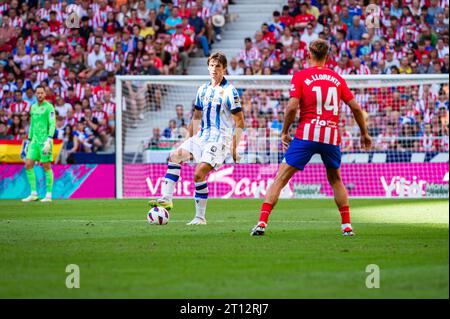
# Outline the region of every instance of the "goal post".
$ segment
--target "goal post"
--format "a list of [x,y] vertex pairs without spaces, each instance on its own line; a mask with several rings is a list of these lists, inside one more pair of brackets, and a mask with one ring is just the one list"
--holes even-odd
[[[343,77],[365,112],[374,147],[370,152],[361,151],[359,143],[359,131],[348,107],[341,103],[342,168],[343,179],[351,197],[448,197],[448,105],[449,83],[448,75],[403,75],[348,75]],[[193,108],[193,104],[198,87],[210,80],[209,76],[116,76],[116,198],[138,198],[159,196],[168,156],[187,136],[187,128]],[[210,197],[227,198],[255,198],[263,196],[271,182],[283,157],[280,141],[280,131],[289,96],[291,76],[225,76],[239,92],[245,118],[246,127],[238,149],[241,156],[241,162],[235,165],[230,157],[221,168],[208,177]],[[299,197],[331,197],[332,193],[328,185],[320,156],[314,156],[305,170],[297,175],[283,191],[282,197],[288,198]],[[183,165],[182,174],[175,191],[175,197],[191,197],[193,164]],[[447,101],[445,112],[442,106]]]

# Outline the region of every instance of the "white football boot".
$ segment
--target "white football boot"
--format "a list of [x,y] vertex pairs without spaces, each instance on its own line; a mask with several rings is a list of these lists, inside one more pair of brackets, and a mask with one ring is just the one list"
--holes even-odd
[[44,198],[39,201],[41,202],[52,202],[52,193],[50,192],[48,192]]
[[192,221],[186,224],[187,225],[205,225],[207,224],[205,219],[199,217],[195,217]]
[[38,198],[36,194],[30,194],[29,196],[23,199],[22,198],[22,202],[27,202],[38,201]]
[[353,230],[351,224],[347,223],[349,224],[342,224],[341,227],[341,231],[344,237],[345,236],[354,236]]
[[259,236],[264,235],[267,224],[264,222],[259,222],[252,230],[250,234],[252,236]]

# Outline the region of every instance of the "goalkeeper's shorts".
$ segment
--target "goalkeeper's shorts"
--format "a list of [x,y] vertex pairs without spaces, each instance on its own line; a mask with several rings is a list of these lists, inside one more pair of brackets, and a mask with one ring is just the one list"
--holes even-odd
[[26,158],[29,159],[43,163],[48,162],[52,162],[53,158],[53,151],[52,153],[53,146],[53,142],[51,142],[51,147],[50,151],[46,154],[47,153],[43,153],[43,143],[39,143],[35,142],[32,141],[28,147]]

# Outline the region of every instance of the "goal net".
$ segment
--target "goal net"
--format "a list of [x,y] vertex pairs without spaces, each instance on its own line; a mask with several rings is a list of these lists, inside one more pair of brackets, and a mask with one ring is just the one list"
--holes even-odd
[[[448,197],[448,181],[449,119],[448,114],[449,80],[447,75],[373,75],[369,76],[351,75],[344,77],[364,111],[367,124],[374,143],[374,148],[370,152],[361,151],[359,129],[348,106],[342,103],[340,121],[342,161],[341,172],[343,180],[351,197]],[[192,116],[193,104],[198,87],[210,80],[208,76],[117,76],[116,81],[117,120],[116,129],[116,168],[117,198],[132,198],[159,197],[169,155],[188,136],[188,126]],[[281,145],[280,134],[289,97],[291,76],[231,76],[226,78],[238,89],[245,119],[245,129],[238,150],[241,157],[239,164],[234,164],[231,157],[227,158],[225,164],[217,171],[212,172],[208,177],[210,197],[223,198],[256,198],[264,196],[284,156]],[[282,192],[282,198],[313,198],[334,196],[326,178],[325,169],[319,155],[315,155],[305,169],[294,176]],[[187,163],[182,165],[181,176],[175,188],[175,197],[189,197],[194,195],[193,174],[196,163]],[[292,125],[291,132],[295,132],[296,126]]]

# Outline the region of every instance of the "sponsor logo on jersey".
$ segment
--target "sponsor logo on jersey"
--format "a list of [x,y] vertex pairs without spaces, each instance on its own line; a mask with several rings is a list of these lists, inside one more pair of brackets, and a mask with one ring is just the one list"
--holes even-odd
[[215,97],[211,98],[210,97],[206,97],[203,99],[203,103],[206,104],[210,102],[213,104],[220,104],[220,98]]
[[337,123],[333,121],[327,120],[321,120],[319,116],[318,117],[310,121],[312,122],[309,123],[314,124],[317,126],[325,126],[333,128],[337,128]]

